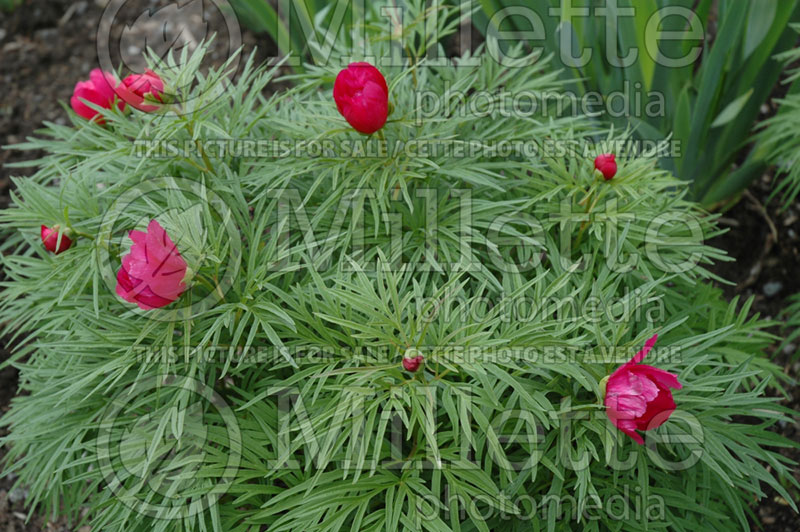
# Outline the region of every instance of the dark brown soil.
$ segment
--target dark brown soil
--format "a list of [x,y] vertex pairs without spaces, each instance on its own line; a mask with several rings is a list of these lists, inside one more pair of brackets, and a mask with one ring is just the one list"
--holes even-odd
[[789,296],[800,292],[800,278],[797,274],[797,268],[800,263],[800,204],[796,203],[783,211],[778,200],[768,202],[774,176],[765,175],[761,180],[753,184],[738,203],[721,217],[721,225],[730,229],[728,233],[712,241],[712,245],[726,250],[737,261],[717,264],[714,271],[735,284],[724,288],[728,298],[738,295],[745,297],[753,296],[755,300],[754,309],[765,317],[778,318]]
[[[715,272],[736,284],[723,287],[729,299],[737,295],[744,299],[754,297],[753,311],[762,317],[784,322],[782,312],[790,296],[800,293],[800,278],[797,274],[800,263],[800,203],[796,202],[784,211],[779,200],[768,201],[774,176],[767,175],[750,187],[740,202],[723,215],[721,224],[730,228],[730,232],[713,240],[711,244],[727,251],[737,262],[716,264]],[[768,496],[761,501],[757,510],[757,516],[764,530],[772,532],[795,532],[800,529],[800,517],[791,510],[784,499],[772,490],[767,490]],[[800,361],[796,345],[790,344],[779,350],[777,345],[773,347],[772,357],[796,383],[800,377]],[[795,423],[782,425],[779,430],[784,436],[796,442],[800,442],[800,428],[796,419]],[[800,385],[789,389],[790,396],[783,403],[800,412]],[[800,449],[787,449],[782,453],[800,464]],[[787,333],[780,325],[770,330],[779,337]],[[794,500],[800,502],[800,491],[787,487]],[[794,476],[800,482],[800,469],[795,469]]]
[[[76,80],[86,78],[90,70],[98,66],[95,38],[98,22],[103,11],[104,0],[25,0],[22,6],[11,14],[0,14],[0,146],[22,142],[38,128],[43,120],[66,124],[66,114],[60,104],[69,100]],[[764,317],[779,318],[789,296],[800,292],[800,203],[783,212],[778,212],[777,202],[768,203],[771,176],[765,176],[763,180],[753,185],[742,200],[723,216],[722,223],[732,229],[711,243],[726,250],[737,262],[718,264],[715,272],[735,283],[724,288],[727,296],[755,296],[754,310]],[[0,479],[0,531],[72,531],[63,523],[50,523],[44,518],[33,518],[29,524],[25,522],[24,490],[12,491],[13,479]],[[775,493],[771,492],[757,507],[755,525],[769,532],[795,532],[800,529],[800,519]],[[7,205],[11,175],[28,176],[32,169],[8,169],[4,164],[33,158],[38,154],[0,149],[0,207]],[[0,371],[0,415],[8,409],[9,402],[16,392],[17,373],[12,367]],[[794,345],[772,355],[792,378],[800,378],[800,367]],[[243,31],[243,41],[248,52],[258,43],[262,56],[274,55],[275,47],[267,38]],[[797,423],[780,427],[786,437],[800,442],[800,432]],[[146,0],[130,0],[125,8],[140,11],[158,2]],[[786,404],[800,411],[800,388],[795,387]],[[800,463],[800,452],[790,449],[787,454]],[[0,360],[5,360],[9,354],[2,348]],[[794,500],[800,500],[800,494],[792,493]],[[78,532],[88,532],[87,526]]]
[[[86,75],[96,61],[92,36],[99,9],[94,3],[84,2],[84,13],[59,26],[59,22],[66,11],[65,7],[69,2],[42,1],[26,3],[11,14],[0,14],[0,57],[0,78],[3,90],[0,96],[0,146],[21,142],[46,120],[67,123],[59,102],[67,100],[75,83],[75,72]],[[2,150],[0,154],[0,165],[28,158],[36,154]],[[7,198],[10,170],[0,166],[0,198]],[[15,170],[15,175],[26,175],[25,170]]]

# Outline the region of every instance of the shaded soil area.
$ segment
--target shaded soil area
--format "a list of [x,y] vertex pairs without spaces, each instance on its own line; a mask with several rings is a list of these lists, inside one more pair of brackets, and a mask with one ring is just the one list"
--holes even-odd
[[[67,120],[60,102],[67,101],[76,82],[76,72],[86,76],[96,62],[93,38],[99,7],[84,1],[68,20],[65,18],[68,2],[50,1],[27,2],[11,14],[0,13],[0,87],[0,146],[23,142],[45,120],[64,124]],[[39,154],[0,149],[0,200],[6,200],[8,193],[10,169],[4,167],[8,163],[23,160]],[[13,170],[13,175],[28,175],[30,170]]]
[[[725,250],[736,261],[715,264],[714,272],[734,283],[730,285],[722,285],[728,299],[738,296],[742,298],[754,297],[754,310],[766,318],[780,319],[782,310],[791,296],[800,292],[800,277],[796,274],[800,261],[800,203],[795,203],[784,209],[779,200],[769,200],[774,176],[765,175],[748,189],[742,199],[721,217],[718,224],[729,229],[728,233],[710,241],[711,245]],[[788,362],[795,354],[794,346],[790,346],[781,353],[776,353],[777,357]],[[774,328],[773,332],[781,334],[780,328]]]
[[[764,318],[784,322],[783,310],[791,296],[800,293],[800,203],[796,202],[784,210],[778,200],[769,201],[774,176],[766,175],[750,187],[740,202],[722,216],[719,224],[730,229],[728,233],[713,240],[709,243],[727,251],[736,261],[715,265],[715,272],[734,284],[722,286],[729,300],[737,295],[743,300],[754,297],[753,312]],[[765,498],[759,504],[756,517],[765,530],[779,532],[795,532],[800,529],[800,517],[790,509],[786,501],[770,488]],[[772,349],[772,358],[795,383],[800,379],[800,352],[797,345],[792,343],[781,347],[779,341]],[[800,427],[796,421],[778,427],[783,436],[800,443]],[[788,389],[789,396],[782,402],[796,411],[800,411],[800,386],[796,385]],[[784,449],[782,453],[800,464],[800,449]],[[780,324],[769,331],[784,339],[787,333]],[[800,501],[800,491],[786,485],[794,501]],[[794,476],[800,483],[800,468],[795,468]]]
[[[97,28],[107,0],[25,0],[20,8],[10,14],[0,13],[0,129],[0,146],[22,142],[46,121],[67,123],[66,113],[61,105],[69,99],[76,81],[87,78],[90,70],[98,67]],[[714,240],[711,244],[726,250],[737,262],[717,264],[715,272],[734,283],[723,288],[729,298],[737,295],[756,298],[753,309],[764,317],[779,319],[788,297],[800,292],[800,203],[780,213],[777,202],[768,202],[772,176],[766,176],[751,187],[743,199],[722,217],[722,225],[731,228],[730,232]],[[62,522],[51,523],[46,518],[36,517],[26,523],[25,490],[12,490],[13,477],[0,479],[0,532],[34,531],[75,532]],[[794,532],[800,529],[800,519],[775,492],[770,492],[755,510],[755,525],[767,531]],[[0,208],[7,204],[11,185],[9,177],[30,175],[33,169],[9,169],[6,164],[38,157],[38,153],[0,150]],[[0,415],[8,409],[9,402],[16,392],[17,374],[13,367],[0,371]],[[800,362],[796,346],[790,345],[772,355],[793,379],[800,377]],[[242,38],[247,54],[258,44],[260,57],[276,55],[274,45],[266,38],[243,31]],[[161,3],[155,0],[131,0],[124,5],[127,12],[136,14]],[[800,442],[800,432],[796,423],[779,427],[786,437]],[[795,387],[786,402],[788,406],[800,411],[800,388]],[[787,455],[800,463],[800,453],[795,450],[786,450]],[[9,353],[2,348],[0,359],[5,360]],[[781,335],[780,327],[774,327],[773,333]],[[136,52],[129,47],[120,54]],[[794,499],[800,499],[800,494],[793,492]],[[89,532],[87,526],[78,532]]]

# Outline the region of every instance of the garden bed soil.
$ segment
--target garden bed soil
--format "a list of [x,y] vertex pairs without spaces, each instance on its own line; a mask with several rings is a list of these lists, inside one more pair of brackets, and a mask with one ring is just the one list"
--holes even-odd
[[[77,79],[85,78],[98,62],[94,36],[105,2],[101,0],[73,2],[69,0],[27,0],[12,14],[0,14],[0,145],[19,144],[39,128],[43,120],[66,124],[66,114],[61,103],[68,101]],[[721,224],[731,230],[710,243],[727,251],[737,262],[716,264],[714,272],[734,283],[723,287],[728,298],[738,295],[755,298],[753,312],[778,320],[790,294],[800,293],[800,277],[797,272],[800,261],[800,203],[783,212],[779,212],[777,202],[768,203],[771,176],[766,176],[751,187],[740,202],[722,216]],[[63,522],[50,523],[45,517],[35,517],[26,523],[25,490],[13,490],[13,477],[0,479],[0,532],[42,531],[55,532],[76,532]],[[770,491],[755,510],[754,525],[768,532],[795,532],[800,529],[800,519],[776,493]],[[0,207],[7,205],[11,186],[9,177],[30,175],[33,169],[9,169],[6,164],[36,157],[37,153],[0,150]],[[8,410],[9,402],[16,392],[17,372],[11,367],[0,371],[0,414]],[[800,362],[794,345],[772,355],[789,376],[796,379],[800,376]],[[243,31],[243,41],[247,52],[257,44],[262,48],[261,57],[274,51],[274,46],[266,38]],[[779,429],[786,437],[800,442],[798,424],[784,424]],[[795,387],[785,404],[800,411],[800,388]],[[127,2],[140,10],[154,4],[149,0]],[[787,455],[800,463],[800,454],[795,450],[786,450]],[[8,357],[8,350],[1,349],[0,357],[3,361]],[[793,499],[800,500],[800,494],[792,490]],[[77,531],[89,532],[88,526]],[[772,332],[782,334],[777,326]],[[794,474],[800,481],[800,471]]]

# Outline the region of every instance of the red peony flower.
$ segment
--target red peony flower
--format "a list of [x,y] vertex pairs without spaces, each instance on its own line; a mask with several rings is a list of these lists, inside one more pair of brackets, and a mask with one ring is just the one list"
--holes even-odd
[[187,265],[180,253],[161,225],[155,219],[148,224],[147,232],[131,231],[129,236],[134,243],[129,253],[122,258],[122,266],[117,275],[116,293],[128,302],[135,303],[143,310],[149,310],[166,306],[176,300],[187,289],[183,280],[186,274]]
[[670,389],[681,389],[682,385],[678,381],[676,375],[648,365],[639,364],[646,356],[657,340],[656,334],[645,343],[644,348],[635,355],[631,360],[620,367],[609,377],[606,387],[605,404],[608,417],[616,427],[640,444],[645,443],[636,430],[645,431],[656,428],[665,422],[676,408]]
[[[72,246],[73,242],[65,233],[60,231],[60,227],[57,225],[50,228],[42,224],[41,229],[41,237],[44,247],[49,251],[57,255],[67,250]],[[59,243],[59,233],[61,234]]]
[[402,363],[403,367],[408,371],[412,372],[416,372],[418,370],[424,359],[425,358],[421,355],[411,358],[403,358]]
[[594,161],[595,168],[601,172],[606,180],[610,180],[617,174],[617,165],[615,159],[615,154],[611,153],[603,154],[597,156]]
[[164,91],[164,84],[160,77],[152,70],[148,69],[143,74],[132,74],[126,77],[117,88],[116,91],[123,101],[140,110],[146,112],[151,112],[157,110],[159,106],[145,103],[145,97],[149,94],[151,98],[161,102],[161,97]]
[[[89,107],[83,100],[88,101],[96,105],[106,109],[110,109],[114,106],[116,81],[112,74],[104,72],[99,69],[93,69],[90,74],[90,79],[87,81],[81,81],[76,84],[70,102],[72,108],[78,115],[88,120],[94,120],[100,124],[104,124],[105,120],[97,111]],[[121,111],[125,103],[124,102],[120,101],[116,104]]]
[[388,117],[389,102],[388,97],[388,87],[385,79],[378,69],[367,62],[352,63],[346,68],[340,71],[335,81],[333,92],[333,96],[339,111],[351,126],[358,131],[365,134],[371,134],[382,128]]

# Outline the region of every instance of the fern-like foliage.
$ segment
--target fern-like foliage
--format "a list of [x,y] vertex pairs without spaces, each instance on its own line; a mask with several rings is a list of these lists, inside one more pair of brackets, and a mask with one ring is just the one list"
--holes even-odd
[[[168,86],[189,86],[170,110],[149,114],[106,111],[106,127],[73,118],[72,126],[51,124],[19,148],[45,151],[32,178],[18,179],[12,207],[0,214],[5,236],[0,320],[15,343],[21,393],[1,422],[10,428],[6,469],[29,489],[32,506],[86,520],[98,531],[552,530],[726,530],[747,528],[750,505],[769,485],[782,494],[793,464],[776,450],[792,444],[769,429],[791,415],[767,389],[781,384],[781,371],[760,354],[773,339],[749,312],[750,301],[726,303],[705,266],[726,257],[704,241],[718,233],[713,219],[685,198],[686,184],[656,167],[656,159],[620,155],[620,172],[608,183],[593,174],[594,141],[625,140],[581,117],[535,113],[504,117],[455,112],[443,105],[436,116],[416,121],[417,92],[501,90],[541,95],[560,91],[559,82],[544,60],[525,70],[487,60],[482,50],[447,65],[424,60],[431,40],[423,2],[411,1],[402,64],[381,67],[389,81],[394,112],[383,132],[388,145],[425,140],[481,148],[458,155],[400,150],[365,157],[354,150],[368,141],[345,125],[330,97],[330,84],[352,50],[336,46],[329,67],[308,65],[287,90],[265,95],[278,70],[247,65],[232,84],[223,69],[198,74],[201,52],[178,60],[165,79]],[[610,425],[602,406],[602,381],[657,331],[661,338],[648,362],[680,376],[676,413],[640,447]],[[114,278],[129,232],[156,217],[177,244],[192,273],[189,290],[176,303],[156,311],[140,311],[114,294]],[[73,228],[78,242],[57,257],[42,250],[36,234],[41,223]],[[219,142],[280,141],[293,149],[282,155],[215,150]],[[505,140],[533,140],[539,152],[503,156],[488,148]],[[370,36],[362,50],[365,56],[384,57],[394,42]],[[423,354],[424,368],[411,374],[400,365],[405,354]],[[331,141],[324,153],[299,155],[293,148]],[[438,30],[447,34],[459,22],[443,12]],[[551,147],[588,145],[591,149],[557,151]]]

